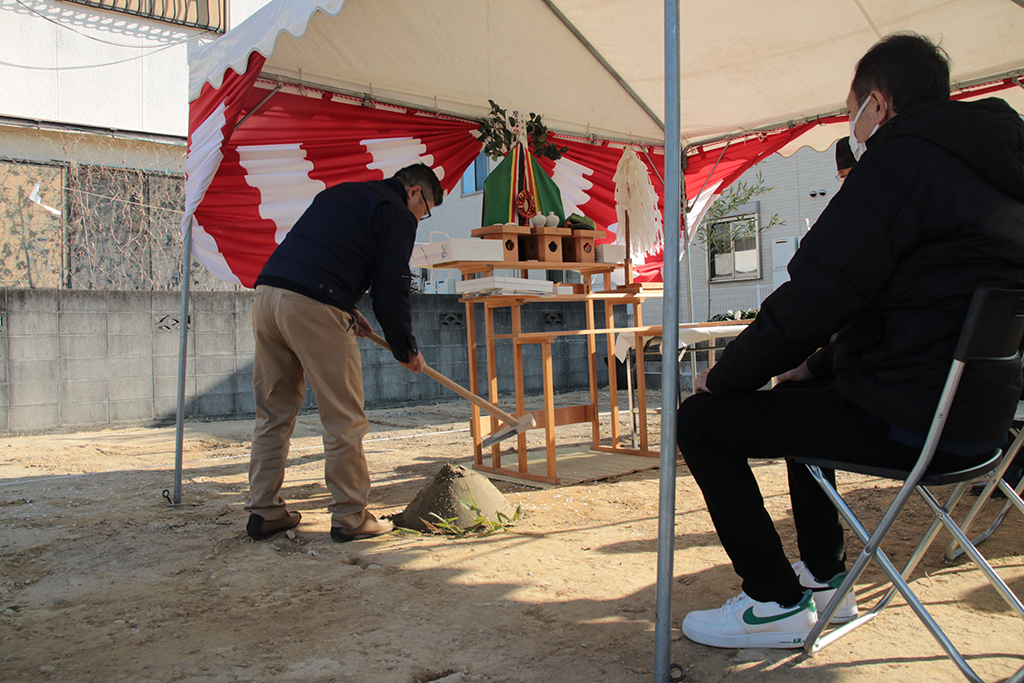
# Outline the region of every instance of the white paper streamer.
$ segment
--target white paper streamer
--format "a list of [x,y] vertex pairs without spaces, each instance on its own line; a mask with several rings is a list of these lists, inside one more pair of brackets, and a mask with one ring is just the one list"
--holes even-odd
[[[613,178],[615,185],[616,212],[620,228],[626,226],[626,212],[629,216],[630,251],[632,256],[639,257],[658,252],[663,245],[663,218],[657,206],[657,197],[646,167],[633,149],[625,147]],[[615,243],[625,244],[625,229],[620,229]]]

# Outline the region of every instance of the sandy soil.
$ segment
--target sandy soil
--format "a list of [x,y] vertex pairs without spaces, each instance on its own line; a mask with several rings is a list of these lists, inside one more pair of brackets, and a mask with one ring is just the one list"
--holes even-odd
[[[193,423],[186,432],[183,507],[169,508],[160,493],[173,482],[174,430],[136,428],[69,434],[0,437],[0,678],[5,681],[267,681],[405,683],[433,681],[544,682],[652,681],[658,486],[657,469],[587,485],[542,490],[502,483],[501,489],[525,514],[512,530],[482,538],[395,535],[345,544],[330,541],[317,417],[308,414],[297,427],[284,495],[304,517],[292,539],[283,533],[266,542],[251,542],[244,535],[247,452],[251,422]],[[690,609],[713,608],[738,592],[738,584],[685,467],[679,467],[677,497],[672,659],[688,669],[687,681],[959,681],[963,678],[901,600],[869,626],[841,640],[811,660],[797,651],[715,650],[691,643],[678,632],[679,619]],[[366,447],[374,482],[371,507],[380,515],[401,511],[444,463],[470,464],[466,404],[448,403],[373,411]],[[1024,662],[1024,625],[968,564],[946,566],[936,545],[913,577],[918,593],[986,680],[1003,679]],[[1024,595],[1024,519],[1015,513],[983,548],[1018,595]],[[755,468],[770,510],[796,557],[783,464],[767,463]],[[866,518],[875,518],[893,491],[890,484],[868,478],[844,477],[842,487]],[[910,517],[898,527],[887,552],[899,563],[924,516],[916,500]],[[879,592],[880,573],[871,569],[857,588],[862,605]],[[589,431],[572,427],[559,430],[559,443],[587,443]]]

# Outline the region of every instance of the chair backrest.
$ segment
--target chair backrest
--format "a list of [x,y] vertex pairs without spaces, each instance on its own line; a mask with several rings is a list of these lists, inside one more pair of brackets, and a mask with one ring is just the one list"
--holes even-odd
[[1010,360],[1018,354],[1024,334],[1024,290],[980,288],[974,294],[954,356],[956,360],[966,363],[970,360]]

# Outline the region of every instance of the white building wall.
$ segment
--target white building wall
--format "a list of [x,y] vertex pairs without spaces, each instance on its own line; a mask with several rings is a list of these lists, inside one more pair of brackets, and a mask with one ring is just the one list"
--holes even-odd
[[[471,231],[481,226],[483,199],[482,191],[464,194],[462,180],[446,197],[442,205],[434,209],[430,219],[420,222],[417,232],[416,244],[438,241],[448,238],[471,238]],[[457,270],[444,269],[426,270],[424,293],[455,293],[455,283],[461,276]],[[488,161],[490,170],[496,165],[492,162]]]
[[228,29],[233,28],[241,23],[258,10],[270,2],[270,0],[230,0],[228,10]]
[[[790,238],[796,245],[807,232],[807,225],[813,225],[829,201],[839,189],[834,159],[834,148],[820,154],[809,148],[803,148],[787,159],[774,154],[741,176],[743,182],[753,183],[759,171],[765,184],[774,190],[755,199],[760,203],[760,216],[764,223],[775,213],[785,222],[760,234],[761,278],[754,280],[712,283],[710,289],[710,308],[709,302],[707,254],[702,245],[693,242],[690,249],[690,277],[693,305],[693,317],[689,317],[689,301],[685,253],[680,265],[680,320],[702,322],[711,316],[733,310],[756,308],[774,290],[773,269],[775,265],[772,246],[775,239]],[[660,321],[660,310],[654,312],[649,304],[645,309],[645,323],[654,318]]]
[[470,238],[472,230],[481,227],[483,196],[482,191],[463,195],[461,179],[455,189],[446,196],[442,205],[433,210],[431,218],[420,223],[417,233],[416,243],[436,241],[445,237],[458,238]]
[[[188,131],[188,53],[218,37],[215,33],[54,0],[0,0],[0,116],[185,137]],[[269,0],[237,0],[229,7],[229,19],[234,26]]]
[[[217,33],[56,0],[0,0],[0,190],[0,244],[6,249],[21,243],[18,220],[33,220],[34,237],[22,247],[35,255],[32,259],[6,258],[8,282],[17,286],[120,287],[126,282],[139,283],[142,271],[156,288],[174,285],[172,250],[180,221],[171,208],[181,201],[180,191],[188,123],[188,54],[218,37]],[[227,26],[241,22],[269,0],[235,0],[228,8]],[[209,290],[233,286],[215,281],[203,268],[193,279]],[[118,239],[96,239],[106,225],[114,229]],[[76,271],[70,256],[92,265]],[[124,236],[143,225],[140,240]],[[26,196],[36,203],[18,204]]]
[[0,115],[56,122],[173,135],[187,135],[187,65],[188,41],[204,39],[204,32],[62,2],[0,0],[0,33],[7,38],[0,43],[0,81],[6,84],[0,91]]

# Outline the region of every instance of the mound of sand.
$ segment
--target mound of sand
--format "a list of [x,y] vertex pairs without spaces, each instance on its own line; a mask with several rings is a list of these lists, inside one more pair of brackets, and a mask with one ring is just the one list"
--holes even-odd
[[484,476],[463,466],[446,464],[416,496],[407,508],[393,517],[392,521],[398,526],[421,531],[429,531],[422,520],[433,522],[438,521],[429,513],[433,513],[447,520],[456,518],[455,525],[465,528],[477,520],[477,513],[466,508],[460,501],[479,508],[481,514],[494,522],[498,521],[498,513],[511,517],[514,513],[514,509],[501,492]]

